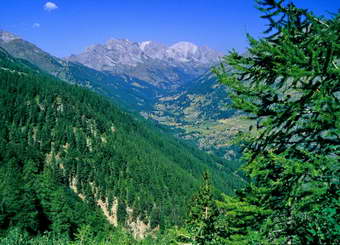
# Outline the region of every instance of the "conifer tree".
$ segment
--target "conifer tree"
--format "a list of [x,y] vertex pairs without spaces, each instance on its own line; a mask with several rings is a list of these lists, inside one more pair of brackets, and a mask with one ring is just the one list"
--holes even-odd
[[243,56],[234,51],[225,57],[222,65],[214,70],[220,81],[229,87],[234,108],[243,111],[257,122],[257,127],[242,138],[242,142],[247,163],[244,169],[252,179],[244,198],[249,204],[258,206],[271,211],[260,220],[261,226],[259,230],[269,244],[338,244],[340,232],[339,227],[339,164],[340,142],[340,71],[339,67],[340,53],[340,14],[328,19],[317,17],[312,13],[283,0],[258,0],[258,9],[263,12],[263,18],[269,21],[268,28],[265,32],[266,37],[258,40],[248,35],[250,46],[247,55]]
[[216,223],[218,216],[218,210],[214,199],[212,193],[212,187],[210,182],[208,173],[204,171],[203,178],[203,183],[199,190],[193,197],[191,203],[189,212],[186,223],[186,228],[193,244],[197,244],[201,245],[206,244],[217,244],[217,236],[218,234],[217,230]]

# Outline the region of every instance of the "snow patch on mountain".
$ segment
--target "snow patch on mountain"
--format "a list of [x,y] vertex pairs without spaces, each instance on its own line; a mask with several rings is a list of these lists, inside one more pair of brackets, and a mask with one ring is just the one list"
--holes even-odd
[[150,41],[143,41],[145,42],[141,42],[140,45],[141,50],[143,50],[144,51],[146,46],[147,46],[152,42]]

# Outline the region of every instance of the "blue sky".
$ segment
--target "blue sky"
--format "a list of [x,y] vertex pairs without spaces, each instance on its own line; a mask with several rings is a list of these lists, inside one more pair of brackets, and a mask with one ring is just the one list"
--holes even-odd
[[[102,43],[112,37],[117,38],[126,38],[132,41],[139,41],[152,40],[166,44],[170,44],[180,41],[189,41],[199,45],[205,45],[224,52],[234,48],[242,52],[247,45],[245,36],[247,32],[259,38],[267,23],[259,18],[260,14],[254,7],[254,0],[122,0],[53,0],[49,1],[41,0],[3,0],[0,5],[0,28],[12,32],[37,45],[51,54],[61,57],[80,52],[86,47],[96,43]],[[336,12],[340,7],[340,0],[295,0],[296,6],[307,8],[319,15],[326,15],[327,11]]]

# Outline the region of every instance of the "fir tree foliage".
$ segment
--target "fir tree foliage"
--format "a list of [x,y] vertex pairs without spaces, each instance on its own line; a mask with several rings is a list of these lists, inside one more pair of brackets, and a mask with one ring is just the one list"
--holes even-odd
[[206,244],[219,244],[218,240],[218,236],[217,221],[219,214],[215,200],[213,196],[213,191],[208,172],[204,172],[203,176],[203,180],[202,184],[197,193],[193,196],[189,206],[190,207],[186,221],[185,226],[183,230],[179,230],[178,235],[178,241],[184,241],[191,242],[191,244],[203,245]]
[[[339,67],[340,53],[340,14],[334,14],[329,18],[317,17],[310,11],[296,7],[293,3],[282,0],[257,0],[258,7],[269,24],[264,38],[258,40],[248,35],[249,43],[248,55],[243,56],[234,51],[225,57],[221,66],[213,69],[220,81],[230,87],[230,95],[234,108],[246,112],[249,117],[257,121],[257,127],[241,137],[246,163],[244,169],[252,180],[247,188],[239,198],[240,201],[268,210],[246,222],[250,226],[256,222],[261,226],[253,227],[261,238],[261,244],[336,244],[340,243],[339,190],[340,118],[340,71]],[[236,229],[235,222],[227,220],[227,224]],[[235,212],[239,209],[234,207]]]

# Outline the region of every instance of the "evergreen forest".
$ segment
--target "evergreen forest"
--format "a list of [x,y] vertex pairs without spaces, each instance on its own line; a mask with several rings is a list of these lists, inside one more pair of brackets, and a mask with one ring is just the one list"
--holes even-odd
[[199,150],[189,142],[171,136],[168,130],[127,112],[107,98],[78,85],[71,85],[44,72],[27,61],[14,57],[0,48],[0,244],[138,244],[227,245],[340,244],[339,176],[340,164],[340,13],[334,13],[327,17],[320,17],[285,0],[257,0],[255,4],[268,24],[263,37],[258,39],[248,35],[249,46],[247,56],[232,50],[213,71],[219,82],[227,87],[232,108],[254,122],[246,132],[236,135],[234,143],[240,150],[241,159],[227,161]]

